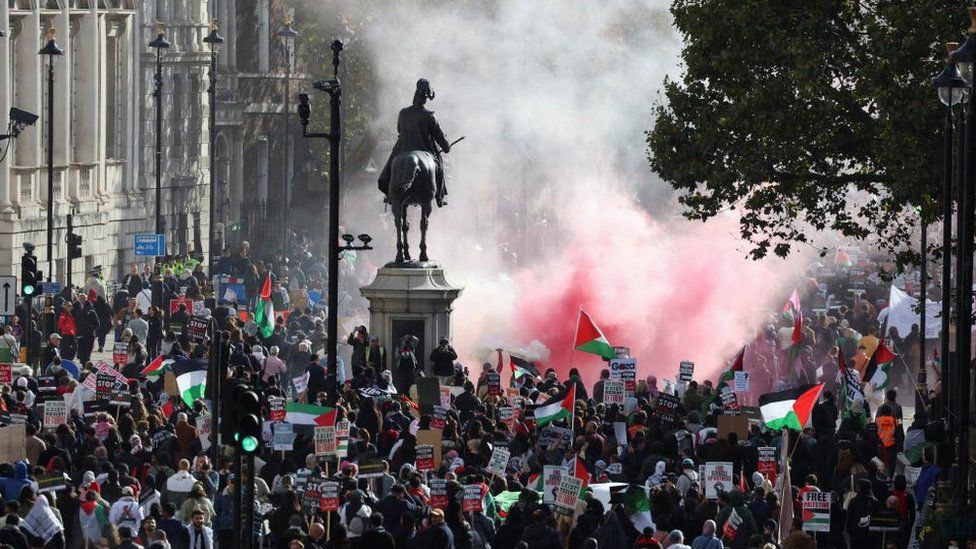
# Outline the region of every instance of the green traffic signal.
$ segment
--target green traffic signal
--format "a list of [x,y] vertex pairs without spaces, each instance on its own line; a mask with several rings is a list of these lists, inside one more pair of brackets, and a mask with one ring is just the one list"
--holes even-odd
[[248,453],[252,453],[256,451],[258,447],[258,441],[255,437],[251,436],[245,436],[241,441],[241,447],[244,451]]
[[25,284],[22,289],[23,295],[28,296],[32,296],[35,292],[35,288],[34,286],[29,284]]

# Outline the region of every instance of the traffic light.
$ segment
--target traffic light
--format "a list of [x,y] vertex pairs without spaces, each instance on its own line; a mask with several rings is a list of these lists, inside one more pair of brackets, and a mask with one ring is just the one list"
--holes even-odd
[[27,251],[22,258],[21,283],[21,295],[26,298],[32,297],[38,293],[40,280],[37,270],[37,262],[36,257]]
[[262,438],[262,426],[260,398],[254,390],[246,386],[241,386],[237,403],[237,409],[234,438],[236,443],[244,453],[253,454],[260,450]]
[[82,257],[82,235],[74,234],[67,234],[68,256],[68,260]]

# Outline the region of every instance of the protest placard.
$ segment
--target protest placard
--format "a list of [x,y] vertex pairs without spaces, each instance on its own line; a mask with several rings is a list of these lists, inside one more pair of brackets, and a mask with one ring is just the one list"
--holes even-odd
[[562,467],[557,465],[545,465],[543,471],[543,502],[547,504],[554,504],[558,490],[563,474],[568,474],[566,470]]
[[429,471],[435,469],[434,454],[434,448],[430,445],[419,445],[415,447],[416,457],[416,466],[418,471]]
[[676,396],[664,393],[659,393],[657,398],[656,409],[663,415],[676,415],[681,404],[681,400]]
[[308,477],[305,482],[302,494],[301,504],[306,513],[311,514],[315,514],[319,509],[322,500],[321,485],[324,479],[320,477]]
[[269,413],[268,420],[275,422],[280,422],[285,421],[286,415],[286,399],[281,397],[269,397],[268,401],[269,403]]
[[621,380],[608,380],[604,382],[604,404],[616,404],[621,405],[624,403],[625,393],[625,382]]
[[502,392],[501,387],[501,376],[496,372],[488,372],[487,375],[488,394],[492,396],[501,396]]
[[495,475],[504,476],[510,456],[510,453],[507,449],[496,447],[493,451],[486,470]]
[[327,512],[338,511],[339,507],[339,482],[326,481],[319,484],[319,488],[321,497],[319,509],[320,511]]
[[293,449],[294,439],[295,438],[294,427],[292,424],[284,422],[273,423],[273,428],[272,449],[275,450],[289,451]]
[[743,371],[735,371],[734,374],[734,380],[733,384],[735,392],[750,392],[750,387],[749,372]]
[[734,488],[733,481],[733,468],[731,462],[706,462],[704,468],[704,477],[705,493],[706,499],[717,499],[719,493],[728,492]]
[[65,400],[49,400],[44,403],[43,425],[44,429],[54,430],[59,426],[67,423],[67,406]]
[[67,476],[63,471],[55,471],[53,472],[44,474],[37,476],[37,484],[38,486],[37,493],[40,494],[51,492],[56,492],[67,488],[70,481]]
[[360,458],[358,466],[358,478],[378,478],[382,477],[387,466],[386,462],[380,458]]
[[632,395],[636,388],[636,359],[630,358],[616,358],[610,360],[610,380],[616,380],[623,381],[625,385],[625,390]]
[[432,446],[434,451],[435,468],[440,465],[442,457],[442,442],[443,434],[441,430],[427,429],[418,429],[416,436],[416,444]]
[[196,419],[196,424],[198,437],[201,442],[203,452],[206,451],[210,448],[212,429],[212,416],[198,416]]
[[482,487],[476,484],[464,486],[462,506],[462,512],[478,512],[482,511]]
[[0,384],[6,384],[8,385],[12,384],[12,364],[8,363],[0,364]]
[[830,514],[831,492],[820,492],[808,491],[803,494],[802,511],[803,530],[813,532],[830,532]]
[[567,428],[562,428],[549,425],[543,429],[538,438],[538,443],[541,447],[550,449],[555,448],[567,448],[572,441],[572,430]]
[[128,343],[119,341],[114,344],[112,357],[113,363],[118,366],[125,366],[128,362]]
[[518,414],[519,409],[515,407],[511,406],[500,406],[499,409],[499,422],[503,424],[511,426],[516,422]]
[[690,382],[693,378],[695,363],[690,361],[681,361],[679,367],[679,372],[678,381]]
[[310,378],[310,373],[306,372],[299,376],[292,378],[292,383],[294,387],[296,394],[301,394],[306,392],[308,387],[308,383]]
[[194,308],[195,306],[194,301],[186,297],[178,297],[180,298],[171,299],[169,307],[171,315],[178,312],[180,305],[184,305],[187,313],[191,315],[194,313]]
[[440,405],[434,405],[432,408],[432,412],[430,422],[430,428],[433,429],[443,430],[446,426],[447,414],[447,408]]
[[448,502],[446,480],[434,478],[430,482],[430,503],[431,507],[441,509],[446,509]]
[[450,387],[439,387],[439,404],[447,409],[451,409],[451,392]]
[[190,341],[197,343],[201,343],[206,339],[208,326],[208,322],[206,319],[199,317],[194,317],[189,319],[187,327],[187,336]]
[[95,393],[101,397],[108,397],[115,387],[115,377],[107,374],[99,373],[96,376],[96,384]]
[[318,456],[333,456],[336,452],[336,428],[333,426],[315,426],[313,435],[314,439],[314,453]]
[[573,476],[567,473],[561,476],[554,503],[556,509],[564,514],[571,515],[574,513],[576,504],[582,489],[582,479]]

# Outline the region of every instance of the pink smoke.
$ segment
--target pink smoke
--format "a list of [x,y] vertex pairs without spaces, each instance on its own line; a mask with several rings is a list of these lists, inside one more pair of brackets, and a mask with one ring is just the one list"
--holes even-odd
[[578,194],[568,201],[561,217],[568,235],[561,252],[542,264],[513,275],[519,291],[510,324],[514,340],[523,345],[538,338],[551,352],[549,363],[563,378],[571,366],[578,368],[587,382],[592,383],[605,363],[597,356],[572,351],[578,306],[586,309],[613,345],[627,346],[638,361],[638,378],[654,373],[659,379],[675,377],[681,360],[696,362],[696,379],[712,378],[755,331],[763,309],[782,300],[781,286],[790,282],[792,267],[777,258],[758,262],[747,259],[736,234],[737,224],[731,216],[707,222],[677,221],[666,226],[656,221],[625,196],[612,192],[595,199]]

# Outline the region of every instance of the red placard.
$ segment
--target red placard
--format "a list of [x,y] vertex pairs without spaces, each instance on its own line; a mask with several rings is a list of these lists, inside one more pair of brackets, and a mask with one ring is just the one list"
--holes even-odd
[[758,453],[757,470],[761,473],[772,483],[774,483],[777,477],[776,448],[774,447],[760,447],[757,449]]
[[269,420],[275,422],[281,422],[285,420],[286,412],[285,399],[278,397],[271,397],[269,400]]
[[415,447],[416,457],[416,468],[420,471],[429,471],[435,469],[433,446],[429,445],[419,445]]
[[442,479],[431,479],[430,484],[430,505],[435,508],[442,509],[446,509],[448,504],[446,481]]
[[187,314],[188,313],[192,316],[194,312],[193,301],[186,297],[179,297],[181,298],[170,299],[170,315],[178,312],[180,304],[185,305]]
[[320,484],[320,489],[321,497],[319,510],[325,512],[338,511],[339,507],[339,484],[336,482],[327,481]]
[[12,364],[6,363],[4,364],[0,364],[0,384],[12,384]]
[[478,512],[482,511],[482,489],[480,485],[472,485],[464,486],[464,490],[462,504],[462,512]]

